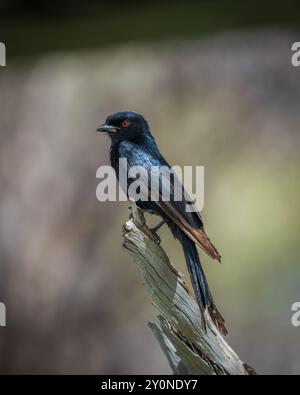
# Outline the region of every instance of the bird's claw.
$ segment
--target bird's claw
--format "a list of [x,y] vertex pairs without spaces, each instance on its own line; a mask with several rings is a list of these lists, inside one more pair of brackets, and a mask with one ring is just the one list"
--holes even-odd
[[161,244],[161,239],[159,235],[154,231],[150,229],[151,232],[156,243],[159,245]]
[[144,214],[141,210],[140,213],[140,224],[142,227],[146,225],[146,222]]
[[161,238],[158,236],[157,231],[165,224],[165,220],[161,220],[158,225],[157,225],[151,229],[150,229],[154,238],[158,245],[160,245],[161,241]]

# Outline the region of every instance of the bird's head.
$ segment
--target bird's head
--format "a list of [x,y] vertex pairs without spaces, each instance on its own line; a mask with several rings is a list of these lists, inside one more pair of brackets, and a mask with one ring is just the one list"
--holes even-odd
[[113,141],[123,141],[127,140],[132,141],[137,141],[145,136],[150,133],[148,124],[142,115],[132,112],[118,112],[108,116],[104,124],[100,125],[97,129],[97,131],[107,133]]

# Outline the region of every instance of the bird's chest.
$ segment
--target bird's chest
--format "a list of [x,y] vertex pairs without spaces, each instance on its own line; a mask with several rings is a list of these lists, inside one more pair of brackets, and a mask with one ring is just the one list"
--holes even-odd
[[112,147],[110,154],[110,158],[111,166],[114,168],[118,181],[120,181],[120,179],[128,178],[128,173],[129,169],[127,157],[119,151],[119,146],[115,147]]
[[[140,200],[134,196],[132,196],[132,193],[137,191],[137,195],[141,195],[139,184],[148,184],[148,177],[145,181],[144,176],[147,176],[147,172],[145,168],[144,171],[141,175],[140,171],[142,167],[143,169],[142,163],[139,159],[139,155],[135,154],[134,149],[129,149],[126,147],[123,146],[119,147],[113,147],[111,150],[110,157],[111,165],[114,169],[116,174],[117,179],[121,188],[126,195],[132,197],[136,200]],[[147,192],[143,193],[147,196],[143,198],[147,198],[148,194]],[[133,183],[135,183],[137,187],[134,187]]]
[[117,173],[117,171],[119,167],[119,156],[118,147],[116,147],[112,146],[110,152],[110,161],[111,165]]

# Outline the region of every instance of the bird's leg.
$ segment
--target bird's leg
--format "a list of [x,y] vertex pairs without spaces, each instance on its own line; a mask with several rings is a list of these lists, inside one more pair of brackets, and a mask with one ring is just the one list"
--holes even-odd
[[141,209],[140,208],[141,212],[145,213],[154,214],[154,211],[150,209]]
[[[158,236],[157,231],[164,225],[165,221],[166,220],[162,220],[154,227],[149,229],[158,245],[159,244],[161,243],[161,238]],[[149,209],[145,209],[139,208],[140,218],[141,222],[141,226],[146,226],[145,213],[154,214],[156,213],[153,210]],[[129,219],[134,219],[132,211],[130,211]],[[127,208],[131,209],[131,205]]]
[[154,211],[150,209],[147,209],[139,208],[139,210],[142,222],[142,226],[146,225],[145,213],[152,214],[154,214]]
[[129,215],[129,219],[132,220],[134,219],[133,213],[131,207],[132,206],[128,206],[129,212],[130,210]]
[[140,214],[141,226],[145,226],[146,225],[146,221],[144,213],[145,213],[144,210],[140,210]]
[[158,236],[157,231],[165,224],[165,220],[161,220],[159,223],[159,224],[154,227],[150,229],[158,245],[159,244],[161,243],[161,239],[159,235]]
[[151,231],[155,233],[165,224],[165,220],[164,219],[160,221],[155,227],[151,228]]

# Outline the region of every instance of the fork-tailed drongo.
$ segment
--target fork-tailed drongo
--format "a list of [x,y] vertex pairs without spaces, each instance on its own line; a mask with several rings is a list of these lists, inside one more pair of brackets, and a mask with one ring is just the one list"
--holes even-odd
[[[224,320],[215,305],[204,273],[201,264],[196,245],[203,249],[211,258],[221,261],[220,255],[207,236],[199,213],[196,209],[187,211],[186,206],[191,204],[181,184],[183,192],[181,201],[174,198],[172,192],[168,201],[159,197],[155,200],[138,200],[137,205],[143,210],[159,215],[166,222],[174,236],[181,242],[192,284],[205,326],[205,314],[206,310],[223,335],[227,333]],[[119,180],[119,158],[126,158],[128,169],[134,166],[142,166],[150,174],[152,167],[165,166],[170,167],[160,152],[150,131],[147,121],[141,115],[131,112],[119,112],[108,116],[105,123],[98,127],[98,131],[107,133],[111,139],[110,160]],[[174,178],[161,177],[160,183],[170,182],[170,190],[174,192]],[[151,183],[145,183],[144,187],[150,196]],[[134,181],[127,174],[127,185]]]

